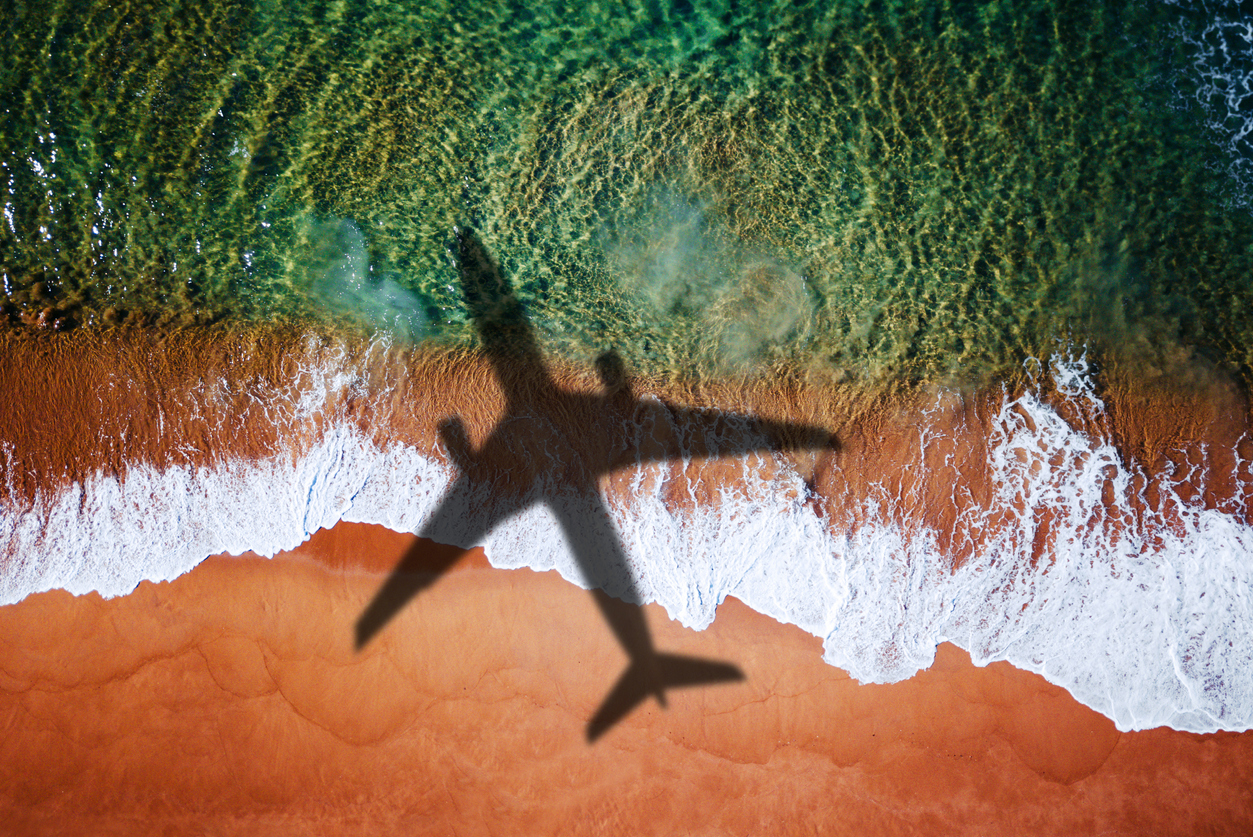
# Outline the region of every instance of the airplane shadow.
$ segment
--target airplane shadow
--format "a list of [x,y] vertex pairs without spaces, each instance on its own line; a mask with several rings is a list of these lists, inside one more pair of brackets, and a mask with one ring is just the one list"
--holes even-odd
[[[596,482],[602,474],[645,462],[690,457],[734,456],[755,451],[837,448],[835,437],[823,428],[773,422],[715,410],[687,409],[634,397],[621,358],[608,351],[595,363],[604,391],[591,394],[562,389],[549,375],[521,303],[473,230],[456,229],[456,246],[462,289],[484,351],[508,400],[505,416],[476,450],[459,418],[448,418],[439,425],[440,441],[459,470],[457,478],[418,535],[426,540],[477,542],[503,520],[544,502],[559,520],[563,534],[586,578],[598,588],[591,592],[613,634],[630,657],[629,666],[586,726],[587,741],[593,742],[650,696],[666,706],[665,689],[744,680],[743,672],[732,664],[662,653],[655,650],[623,547]],[[356,622],[356,646],[359,651],[420,592],[433,584],[465,553],[463,549],[417,544],[404,556]],[[683,428],[684,433],[644,447],[619,438],[597,437],[587,416],[622,415],[639,422]],[[507,470],[513,492],[497,490],[493,476]],[[600,449],[589,455],[587,440],[601,441]]]

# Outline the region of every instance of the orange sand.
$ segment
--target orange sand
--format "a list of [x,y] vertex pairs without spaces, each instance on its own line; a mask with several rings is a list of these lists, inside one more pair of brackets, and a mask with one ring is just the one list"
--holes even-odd
[[[491,570],[477,552],[415,600],[360,655],[353,650],[354,621],[414,538],[343,523],[278,559],[215,557],[171,583],[147,584],[116,600],[51,591],[0,609],[0,831],[17,834],[651,834],[1142,834],[1253,833],[1253,733],[1197,736],[1163,729],[1124,735],[1058,688],[1002,663],[976,669],[961,650],[943,645],[931,670],[893,686],[862,686],[821,661],[820,641],[729,600],[705,633],[682,630],[657,607],[646,608],[660,650],[732,662],[747,674],[743,683],[672,692],[667,711],[648,702],[589,748],[583,727],[623,670],[625,659],[589,595],[549,573]],[[63,335],[0,331],[0,501],[23,502],[96,472],[123,475],[132,464],[202,464],[299,448],[324,418],[351,422],[376,437],[433,449],[438,420],[460,415],[475,443],[497,423],[504,400],[488,364],[466,353],[390,354],[362,366],[365,383],[382,398],[335,397],[322,417],[293,428],[274,425],[308,384],[301,374],[341,347],[297,332],[238,334],[187,329],[165,335],[121,330]],[[758,381],[737,386],[652,383],[644,387],[680,404],[736,410],[831,428],[839,444],[792,459],[830,519],[854,519],[874,480],[911,503],[902,513],[949,539],[957,502],[980,503],[988,495],[987,428],[1003,397],[999,390],[945,396],[874,394],[830,384]],[[1174,458],[1229,473],[1234,454],[1253,458],[1248,400],[1238,386],[1213,378],[1189,390],[1169,390],[1105,374],[1105,426],[1089,428],[1154,474]],[[1245,520],[1253,519],[1253,494],[1221,479],[1195,489],[1209,506],[1228,501]],[[710,495],[740,472],[723,461],[685,465],[699,496]],[[588,416],[587,455],[609,456],[606,428],[622,417]],[[598,385],[589,369],[556,371],[562,387],[590,390]],[[917,453],[922,410],[943,440]],[[1050,552],[1049,521],[1043,520],[1035,559]]]
[[589,748],[583,726],[621,671],[625,661],[589,595],[550,573],[494,570],[477,551],[417,599],[360,655],[353,652],[353,621],[413,538],[362,525],[342,524],[277,559],[218,556],[170,583],[144,583],[130,596],[110,600],[51,591],[0,609],[0,830],[15,834],[1005,834],[1232,834],[1253,832],[1253,734],[1196,735],[1163,729],[1126,734],[1046,681],[1001,663],[976,669],[963,651],[944,645],[931,669],[900,685],[863,687],[821,661],[819,640],[727,600],[706,632],[684,630],[653,605],[646,612],[660,649],[735,662],[748,676],[743,683],[672,692],[668,711],[648,702]]

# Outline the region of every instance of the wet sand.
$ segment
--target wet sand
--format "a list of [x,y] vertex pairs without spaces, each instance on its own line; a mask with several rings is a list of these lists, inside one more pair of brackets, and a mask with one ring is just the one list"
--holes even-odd
[[[354,426],[379,444],[406,444],[440,458],[438,422],[456,415],[473,447],[481,444],[505,417],[507,398],[491,364],[477,353],[435,346],[408,352],[380,349],[358,339],[286,327],[262,327],[248,332],[193,327],[162,334],[127,328],[59,333],[0,328],[0,501],[21,508],[100,473],[124,479],[132,467],[213,467],[229,462],[300,453],[330,425]],[[568,440],[587,463],[601,468],[630,445],[647,456],[649,446],[677,445],[675,431],[653,425],[624,437],[623,424],[640,421],[640,408],[663,402],[675,422],[684,410],[739,413],[831,431],[828,447],[781,451],[781,461],[803,478],[824,517],[858,526],[868,496],[899,497],[898,523],[929,528],[958,565],[999,526],[989,519],[986,531],[955,533],[955,520],[971,506],[986,506],[995,486],[987,459],[989,435],[1004,402],[1030,386],[1077,431],[1114,444],[1123,460],[1170,487],[1182,500],[1232,512],[1241,521],[1253,522],[1253,407],[1242,384],[1209,367],[1190,367],[1171,380],[1143,377],[1141,368],[1115,365],[1100,369],[1097,394],[1105,406],[1099,415],[1085,414],[1046,379],[979,388],[876,388],[801,377],[704,382],[631,379],[635,395],[660,400],[588,401],[583,413],[572,418],[582,437]],[[687,484],[670,498],[676,504],[708,500],[744,472],[733,460],[691,458],[680,467]],[[586,395],[602,391],[593,369],[552,363],[549,370],[557,389]],[[1127,499],[1137,516],[1174,514],[1160,487],[1138,483]],[[497,493],[525,492],[515,456],[483,464]],[[529,417],[561,426],[571,417],[552,420],[552,405],[524,398]],[[610,495],[627,491],[620,471],[607,477],[601,488]],[[1045,520],[1034,559],[1046,558],[1050,545]],[[297,409],[313,389],[322,391],[312,412]],[[691,437],[713,427],[679,429]],[[920,446],[920,427],[930,438]]]
[[[1000,663],[977,669],[960,649],[944,645],[931,669],[897,685],[864,687],[821,660],[820,640],[727,600],[710,630],[684,630],[653,605],[645,609],[660,649],[734,662],[747,674],[743,683],[672,692],[668,710],[647,702],[590,747],[583,726],[623,669],[624,658],[588,594],[552,574],[491,569],[480,551],[469,552],[360,653],[353,652],[353,621],[414,537],[360,524],[342,524],[275,558],[217,556],[170,583],[143,583],[133,594],[111,600],[52,591],[0,609],[0,822],[21,834],[427,834],[562,833],[1139,834],[1246,833],[1253,825],[1253,733],[1199,735],[1160,729],[1126,734],[1043,679]],[[427,543],[433,560],[448,548]]]

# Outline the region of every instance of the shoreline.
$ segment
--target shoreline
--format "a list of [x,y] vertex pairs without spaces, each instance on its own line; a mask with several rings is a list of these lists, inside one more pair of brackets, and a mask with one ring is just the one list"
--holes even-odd
[[621,653],[588,594],[550,573],[492,570],[481,550],[472,550],[359,655],[352,651],[352,620],[412,537],[362,524],[342,524],[275,558],[215,556],[171,582],[141,584],[133,594],[112,599],[50,591],[0,609],[0,666],[6,715],[4,815],[25,833],[58,833],[73,826],[104,834],[150,833],[157,826],[235,833],[365,833],[507,828],[532,833],[567,833],[593,821],[610,832],[666,833],[674,822],[699,823],[712,834],[748,833],[767,826],[908,834],[1113,831],[1165,833],[1237,832],[1253,822],[1243,791],[1253,779],[1253,733],[1194,734],[1161,729],[1126,734],[1040,677],[999,662],[977,668],[961,650],[943,644],[932,668],[898,684],[868,687],[821,661],[819,640],[728,598],[706,631],[685,630],[654,604],[644,607],[660,650],[735,661],[748,675],[744,683],[673,692],[667,711],[649,701],[589,748],[581,728],[622,667]]
[[[56,334],[9,346],[16,361],[0,374],[7,397],[0,411],[6,513],[0,516],[0,601],[15,602],[41,589],[126,595],[142,580],[173,580],[213,553],[278,553],[341,521],[373,523],[463,546],[484,546],[495,567],[553,570],[577,586],[662,604],[671,617],[698,630],[714,621],[714,607],[728,596],[825,640],[823,659],[868,683],[898,682],[933,664],[935,645],[952,640],[981,663],[1002,659],[1045,676],[1129,730],[1163,725],[1200,732],[1253,727],[1253,689],[1247,681],[1253,633],[1240,593],[1253,584],[1253,449],[1247,403],[1234,384],[1137,392],[1115,374],[1095,378],[1085,357],[1055,356],[1033,390],[919,392],[910,400],[795,384],[685,386],[641,379],[630,398],[604,395],[592,370],[555,367],[556,388],[579,395],[563,407],[538,399],[507,401],[492,367],[473,353],[442,350],[405,354],[380,344],[344,343],[293,330],[217,337],[209,331],[158,336],[116,331],[99,345]],[[598,488],[623,542],[629,585],[609,566],[592,577],[562,536],[548,503],[577,520],[600,512],[569,487],[583,478],[569,468],[599,468]],[[469,450],[479,450],[497,426],[511,429],[495,459],[475,456],[476,477],[460,495],[446,495],[457,472],[439,426],[450,415],[462,420]],[[764,438],[751,416],[832,429],[825,449],[789,451]],[[759,452],[718,459],[698,453],[749,441]],[[450,501],[458,511],[432,530],[428,521]],[[574,453],[569,463],[544,454],[555,443]],[[476,516],[498,521],[473,537]],[[580,428],[576,437],[553,436],[560,425]],[[546,416],[554,409],[577,409],[577,416]]]
[[[335,421],[358,428],[377,444],[400,442],[425,451],[438,448],[437,420],[453,414],[463,419],[472,443],[486,436],[500,417],[506,400],[491,366],[475,351],[438,345],[401,349],[345,333],[310,330],[295,324],[235,331],[213,327],[185,328],[159,335],[137,328],[80,329],[65,333],[0,326],[0,351],[9,361],[0,371],[0,464],[6,466],[0,500],[21,506],[99,474],[124,478],[131,468],[201,467],[301,451]],[[632,377],[635,391],[674,407],[726,411],[829,428],[835,437],[834,451],[788,451],[789,463],[809,482],[841,455],[863,457],[877,474],[901,458],[903,439],[925,420],[940,418],[931,436],[949,434],[962,443],[979,445],[999,404],[1032,393],[1078,432],[1109,440],[1125,462],[1152,475],[1217,451],[1211,470],[1237,472],[1232,456],[1253,461],[1253,403],[1242,381],[1199,363],[1175,362],[1173,377],[1132,362],[1116,363],[1077,387],[1102,404],[1095,416],[1058,383],[1056,364],[1074,387],[1076,361],[1099,367],[1076,348],[1055,355],[1031,377],[983,386],[866,386],[807,376],[693,381]],[[1236,499],[1242,519],[1253,522],[1253,489],[1218,480],[1195,494],[1208,508]],[[556,361],[548,368],[559,388],[594,393],[600,386],[592,370]]]

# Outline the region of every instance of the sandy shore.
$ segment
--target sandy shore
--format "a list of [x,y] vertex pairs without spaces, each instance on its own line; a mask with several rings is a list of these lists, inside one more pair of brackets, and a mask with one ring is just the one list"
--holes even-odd
[[743,683],[672,692],[667,711],[648,702],[589,748],[583,726],[621,671],[625,660],[588,594],[548,573],[495,570],[477,550],[417,599],[361,654],[353,652],[352,623],[395,561],[415,540],[378,527],[344,523],[275,558],[216,556],[174,582],[141,585],[133,594],[111,600],[52,591],[0,609],[0,749],[0,817],[14,833],[169,834],[821,833],[878,834],[1146,834],[1242,833],[1253,827],[1253,733],[1198,735],[1162,729],[1126,734],[1043,679],[1001,663],[978,669],[956,647],[942,645],[933,668],[899,685],[864,687],[821,661],[819,640],[728,600],[707,632],[688,632],[651,605],[646,615],[661,649],[732,661],[748,676]]
[[[674,691],[667,710],[648,701],[589,748],[584,727],[622,672],[626,660],[590,595],[551,573],[493,570],[477,550],[412,602],[359,654],[353,647],[355,621],[414,538],[378,527],[342,523],[278,558],[214,556],[183,575],[110,600],[53,590],[0,608],[0,823],[21,834],[414,834],[564,833],[1137,834],[1243,833],[1253,829],[1253,733],[1200,735],[1160,729],[1125,734],[1060,688],[1002,662],[980,669],[957,647],[941,645],[933,667],[895,686],[862,686],[822,660],[821,640],[728,599],[704,633],[683,629],[654,604],[645,609],[660,650],[731,662],[747,675],[743,683]],[[206,468],[303,449],[334,421],[386,442],[433,451],[441,417],[459,415],[475,445],[498,424],[505,401],[488,365],[466,353],[380,354],[338,361],[343,346],[297,334],[155,336],[121,331],[88,336],[0,334],[8,364],[0,365],[0,498],[13,514],[97,473],[126,478],[133,466]],[[998,487],[988,463],[990,433],[1005,393],[925,392],[902,398],[782,382],[769,388],[646,386],[673,404],[716,407],[831,428],[836,444],[788,459],[822,517],[856,528],[874,496],[896,496],[903,526],[927,526],[956,566],[989,534],[954,529],[963,508],[984,508]],[[1099,415],[1052,399],[1071,428],[1115,443],[1122,458],[1165,482],[1130,484],[1130,516],[1158,514],[1169,529],[1185,501],[1252,519],[1250,407],[1239,387],[1221,380],[1172,391],[1106,373]],[[674,505],[708,504],[742,472],[724,461],[692,459],[670,475]],[[608,457],[629,406],[581,417],[583,458]],[[4,571],[63,558],[61,547],[14,538],[0,556]],[[1030,540],[1030,561],[1050,560],[1058,535],[1046,505]],[[558,370],[560,387],[592,393],[599,385],[590,370]],[[511,459],[493,484],[507,494],[518,466]],[[302,412],[301,400],[321,386],[327,393],[316,410]],[[617,475],[602,486],[608,497],[632,490]],[[148,525],[143,498],[135,499],[136,532]],[[425,542],[433,567],[451,549]],[[97,523],[80,508],[77,532]]]

